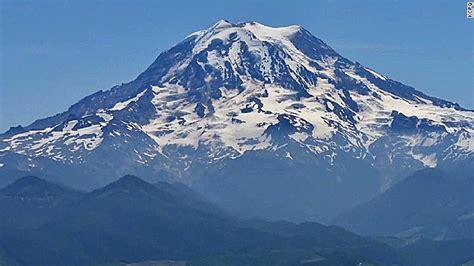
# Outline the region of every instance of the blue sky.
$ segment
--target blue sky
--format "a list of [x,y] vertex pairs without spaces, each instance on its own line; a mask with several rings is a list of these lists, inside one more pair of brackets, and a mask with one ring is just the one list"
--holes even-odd
[[460,103],[464,107],[474,109],[474,19],[466,19],[466,1],[453,0],[438,1],[249,1],[24,1],[1,0],[0,44],[0,132],[19,124],[26,125],[37,119],[63,111],[83,97],[101,89],[105,90],[115,85],[132,80],[150,64],[164,50],[170,47],[192,32],[209,27],[223,17],[233,22],[255,21],[272,26],[300,24],[346,57],[370,67],[389,77],[414,87],[428,94]]

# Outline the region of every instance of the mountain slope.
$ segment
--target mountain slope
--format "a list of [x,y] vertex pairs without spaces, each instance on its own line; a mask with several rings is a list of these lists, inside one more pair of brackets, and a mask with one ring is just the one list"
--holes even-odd
[[0,234],[18,232],[15,230],[24,230],[37,228],[48,219],[55,210],[61,206],[78,198],[81,197],[82,193],[69,188],[50,183],[44,180],[34,176],[27,176],[17,180],[4,188],[0,190],[0,211],[3,215],[0,221]]
[[[19,258],[27,265],[54,265],[71,264],[88,265],[100,263],[127,261],[142,261],[160,259],[188,260],[193,258],[218,254],[247,252],[253,250],[287,249],[298,243],[299,247],[321,246],[323,241],[313,242],[308,240],[281,236],[254,229],[249,225],[241,225],[231,217],[216,215],[216,211],[206,211],[202,208],[188,205],[186,192],[177,195],[162,189],[163,183],[159,188],[133,176],[126,176],[103,188],[91,192],[57,212],[36,231],[26,231],[22,234],[8,234],[0,238],[1,243],[10,250],[13,258]],[[349,237],[360,243],[370,243],[375,249],[379,246],[387,252],[381,259],[394,259],[396,253],[381,244],[358,237],[350,233],[336,234],[326,230],[324,226],[315,224],[318,229],[316,235],[322,238],[327,234],[332,235],[336,242],[325,245],[334,249],[347,249],[343,241]],[[351,260],[364,255],[348,255]],[[365,252],[354,249],[353,252]]]
[[423,236],[441,239],[464,238],[474,238],[474,174],[466,172],[461,178],[455,178],[448,173],[437,169],[426,169],[417,172],[369,202],[356,207],[340,215],[334,219],[335,223],[355,232],[366,235],[398,235],[408,237],[416,237]]
[[[175,46],[164,52],[135,80],[88,96],[70,107],[67,111],[48,118],[38,120],[29,126],[12,128],[0,136],[0,174],[7,169],[45,172],[55,168],[69,168],[71,178],[55,181],[88,189],[98,187],[129,173],[141,176],[152,182],[162,180],[182,182],[197,188],[223,207],[258,215],[269,206],[281,206],[284,213],[265,213],[272,218],[305,220],[331,216],[367,200],[408,174],[425,166],[438,167],[465,160],[473,160],[474,113],[453,103],[432,97],[380,74],[369,68],[345,58],[300,26],[274,28],[253,22],[235,24],[227,21],[220,21],[208,29],[191,34]],[[294,211],[284,202],[278,202],[273,182],[282,187],[290,184],[288,192],[295,195],[291,205],[303,206],[313,202],[311,209]],[[254,168],[258,165],[271,165],[279,163],[293,176],[275,176],[274,172],[263,173]],[[257,170],[235,175],[229,170],[235,168]],[[242,181],[243,177],[258,181],[258,188],[247,181]],[[325,207],[327,202],[335,202],[329,212]],[[298,168],[309,162],[316,167]],[[221,186],[229,186],[230,190],[220,191]],[[231,190],[235,183],[242,190]],[[13,155],[18,157],[13,163],[10,159]],[[261,199],[253,199],[256,191]]]
[[[0,237],[0,258],[6,254],[7,261],[17,262],[21,265],[105,265],[123,262],[141,262],[163,260],[186,261],[194,265],[296,265],[317,259],[321,265],[356,265],[360,263],[391,265],[395,263],[406,265],[444,265],[457,264],[470,260],[474,249],[474,241],[460,241],[444,242],[422,241],[400,247],[392,247],[369,238],[361,237],[335,226],[328,227],[317,223],[296,224],[287,222],[270,222],[258,220],[238,220],[230,216],[219,214],[203,201],[205,207],[199,206],[190,206],[188,199],[196,196],[191,190],[171,184],[155,186],[133,176],[125,176],[117,181],[87,194],[62,206],[36,229],[6,234]],[[34,213],[24,213],[35,219]],[[28,184],[19,181],[27,189]]]

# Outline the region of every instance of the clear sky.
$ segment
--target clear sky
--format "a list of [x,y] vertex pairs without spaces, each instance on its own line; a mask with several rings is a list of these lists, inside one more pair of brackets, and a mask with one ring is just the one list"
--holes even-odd
[[132,80],[140,73],[164,50],[175,44],[192,32],[209,27],[222,17],[233,22],[256,21],[271,26],[281,26],[300,24],[349,59],[359,62],[389,77],[414,87],[428,94],[460,103],[464,107],[474,109],[474,19],[466,19],[466,0],[428,1],[296,1],[150,1],[12,1],[0,0],[1,11],[0,36],[0,132],[19,124],[26,125],[37,119],[63,111],[83,97],[101,89],[105,90],[115,85]]

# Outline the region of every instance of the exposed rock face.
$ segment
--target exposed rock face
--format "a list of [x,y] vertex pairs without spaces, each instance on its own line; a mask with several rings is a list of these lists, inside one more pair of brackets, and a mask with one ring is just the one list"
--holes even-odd
[[[28,126],[13,128],[0,136],[0,172],[12,174],[16,171],[38,173],[60,182],[83,188],[93,188],[107,183],[125,174],[136,174],[151,181],[171,180],[193,185],[219,204],[253,215],[302,220],[331,216],[388,188],[393,182],[417,169],[473,159],[474,113],[456,104],[429,96],[345,58],[300,26],[273,28],[254,22],[237,24],[220,21],[208,29],[194,33],[175,46],[159,55],[153,64],[133,81],[86,97],[61,114],[39,120]],[[270,208],[281,208],[281,212],[273,212]]]

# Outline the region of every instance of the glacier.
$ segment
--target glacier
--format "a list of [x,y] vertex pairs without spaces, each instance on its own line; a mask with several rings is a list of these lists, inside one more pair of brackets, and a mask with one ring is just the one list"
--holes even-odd
[[[451,102],[427,95],[358,63],[345,58],[301,26],[273,28],[256,22],[232,23],[222,19],[208,29],[193,33],[175,46],[164,52],[142,73],[133,81],[87,96],[62,113],[36,121],[30,125],[15,127],[0,135],[0,177],[7,176],[0,183],[24,173],[39,173],[54,181],[85,189],[98,187],[127,174],[142,176],[149,181],[169,180],[181,182],[194,187],[223,207],[235,209],[245,214],[294,220],[315,220],[332,216],[385,190],[410,173],[422,168],[473,164],[474,112]],[[281,213],[270,209],[279,207]]]

